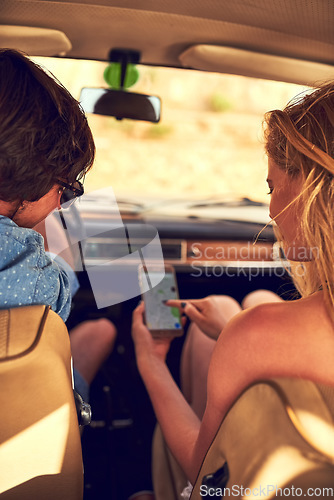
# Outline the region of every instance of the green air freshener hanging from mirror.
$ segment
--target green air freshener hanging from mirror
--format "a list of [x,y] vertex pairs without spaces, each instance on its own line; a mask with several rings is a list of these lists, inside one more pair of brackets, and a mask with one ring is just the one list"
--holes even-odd
[[[105,70],[103,75],[105,81],[111,88],[118,89],[122,88],[121,83],[121,63],[113,62],[107,66]],[[126,72],[124,81],[123,88],[128,88],[134,85],[138,81],[139,77],[139,72],[134,64],[129,63],[126,67]]]

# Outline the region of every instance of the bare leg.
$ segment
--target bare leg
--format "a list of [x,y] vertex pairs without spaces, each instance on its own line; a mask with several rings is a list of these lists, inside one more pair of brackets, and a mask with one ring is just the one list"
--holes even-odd
[[242,309],[246,309],[263,303],[282,302],[283,300],[275,293],[269,290],[259,289],[247,295],[243,300],[241,304]]
[[[189,328],[186,340],[183,348],[181,360],[181,387],[185,397],[197,415],[202,418],[205,409],[206,401],[206,390],[208,369],[212,353],[216,342],[203,333],[198,326],[192,323]],[[247,295],[243,300],[241,306],[232,298],[228,296],[215,297],[219,299],[227,319],[229,320],[243,309],[268,302],[279,302],[283,300],[276,294],[268,290],[257,290]]]
[[[206,390],[208,369],[211,357],[216,341],[210,338],[201,331],[193,322],[189,328],[186,340],[183,348],[181,360],[181,387],[185,397],[199,418],[202,418],[205,409],[206,401]],[[235,314],[240,312],[241,308],[237,301],[228,296],[219,296],[219,300],[224,311],[228,322]]]
[[116,329],[112,322],[105,318],[93,321],[86,321],[76,326],[70,333],[70,340],[74,367],[78,371],[88,384],[91,384],[97,372],[102,364],[107,358],[112,351],[116,335]]

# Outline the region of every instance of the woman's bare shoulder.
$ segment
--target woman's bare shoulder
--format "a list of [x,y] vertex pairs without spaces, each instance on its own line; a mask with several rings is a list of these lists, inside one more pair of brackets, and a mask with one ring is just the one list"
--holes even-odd
[[290,324],[291,320],[294,315],[297,301],[293,303],[284,302],[266,303],[254,306],[243,311],[234,317],[226,326],[223,333],[226,337],[230,334],[236,335],[245,338],[249,338],[251,335],[274,334],[281,331],[283,324],[285,328]]
[[240,358],[240,365],[247,361],[252,377],[265,376],[299,376],[325,382],[334,382],[334,332],[333,323],[328,314],[321,294],[316,294],[307,298],[286,302],[267,303],[245,310],[233,319],[227,326],[219,339],[220,349],[238,353],[236,359]]
[[249,332],[259,333],[274,334],[278,332],[281,334],[288,333],[291,331],[295,332],[313,330],[314,325],[317,325],[317,330],[327,330],[334,333],[333,323],[326,309],[322,294],[323,293],[319,292],[308,297],[296,300],[268,303],[261,304],[248,309],[244,311],[236,317],[233,327],[244,331],[246,327]]
[[329,385],[334,386],[334,334],[333,325],[319,296],[291,302],[267,303],[245,310],[233,318],[226,326],[219,337],[211,359],[208,380],[208,417],[218,420],[223,417],[240,393],[252,383],[260,380],[281,377],[302,378]]

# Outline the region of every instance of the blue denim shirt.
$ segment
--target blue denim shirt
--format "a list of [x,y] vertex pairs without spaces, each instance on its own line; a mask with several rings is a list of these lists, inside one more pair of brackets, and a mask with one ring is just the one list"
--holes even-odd
[[34,230],[20,227],[7,217],[0,215],[0,309],[36,304],[49,305],[65,322],[69,316],[71,305],[71,297],[70,284],[68,274],[44,251],[44,241],[42,236]]

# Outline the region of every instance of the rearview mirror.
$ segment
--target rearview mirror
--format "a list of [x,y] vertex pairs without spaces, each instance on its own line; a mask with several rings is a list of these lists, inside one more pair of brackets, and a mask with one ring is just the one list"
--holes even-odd
[[129,92],[121,90],[106,89],[100,88],[84,88],[81,90],[80,101],[85,112],[109,116],[113,116],[119,120],[125,118],[135,120],[142,120],[157,123],[160,119],[161,102],[159,97]]

